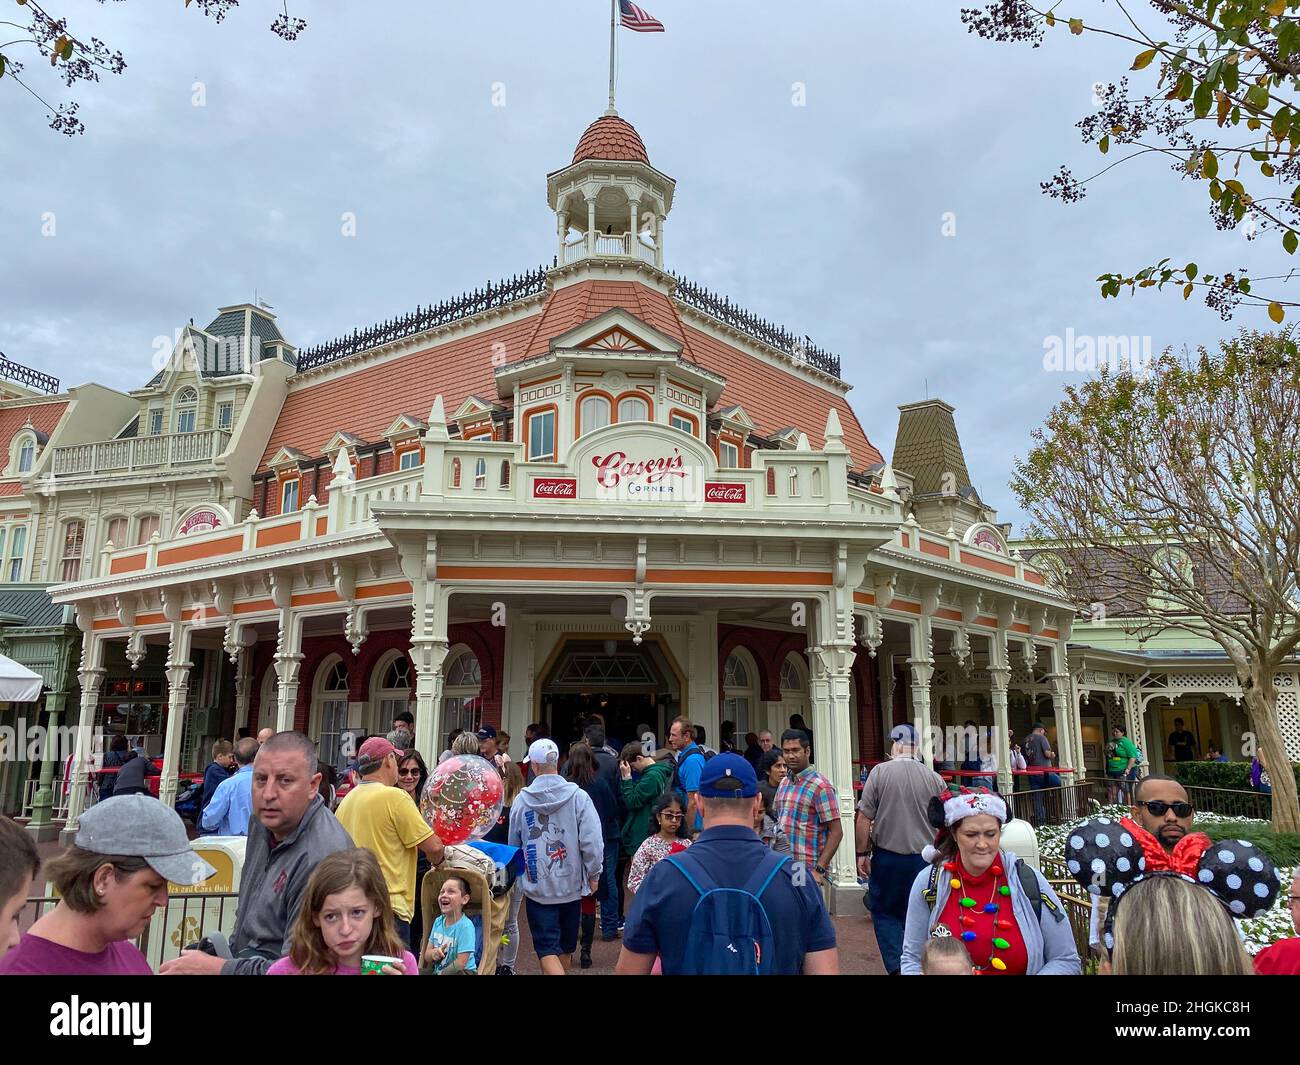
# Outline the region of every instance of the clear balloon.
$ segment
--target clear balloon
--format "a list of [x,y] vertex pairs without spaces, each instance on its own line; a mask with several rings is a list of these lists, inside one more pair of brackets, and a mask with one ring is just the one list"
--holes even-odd
[[504,803],[504,784],[501,776],[495,767],[485,759],[476,755],[453,755],[437,765],[431,772],[420,801],[421,812],[443,844],[457,844],[479,839],[488,833],[498,821]]

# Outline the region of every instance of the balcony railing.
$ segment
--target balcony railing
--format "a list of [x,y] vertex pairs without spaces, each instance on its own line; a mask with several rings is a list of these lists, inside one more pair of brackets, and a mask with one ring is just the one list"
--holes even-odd
[[213,462],[227,447],[231,434],[224,430],[214,429],[200,432],[137,437],[57,447],[53,450],[52,471],[55,475],[94,475],[160,467],[206,464]]
[[582,235],[563,245],[563,266],[589,257],[626,257],[637,258],[654,266],[656,259],[656,251],[654,247],[645,243],[635,233],[626,232],[619,234],[595,234],[595,250],[589,252],[586,235]]

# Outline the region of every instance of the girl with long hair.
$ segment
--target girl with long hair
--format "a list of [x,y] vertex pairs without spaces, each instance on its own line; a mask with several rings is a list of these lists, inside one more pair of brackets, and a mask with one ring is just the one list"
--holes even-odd
[[289,954],[270,966],[267,975],[360,975],[363,956],[376,955],[401,959],[399,964],[385,965],[381,971],[385,975],[418,975],[418,962],[396,935],[388,887],[375,856],[367,849],[354,848],[327,855],[316,867],[308,881],[299,915],[291,932]]

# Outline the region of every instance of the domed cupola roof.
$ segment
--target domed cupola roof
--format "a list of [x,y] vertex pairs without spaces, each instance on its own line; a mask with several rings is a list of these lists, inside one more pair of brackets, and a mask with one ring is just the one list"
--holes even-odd
[[572,160],[574,164],[587,159],[637,162],[650,165],[648,155],[642,139],[632,125],[617,115],[605,114],[590,124],[584,132],[577,145]]

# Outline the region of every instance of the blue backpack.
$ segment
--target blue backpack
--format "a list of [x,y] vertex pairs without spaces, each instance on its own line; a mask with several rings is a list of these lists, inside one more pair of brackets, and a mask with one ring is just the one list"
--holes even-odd
[[761,896],[790,856],[773,852],[767,853],[743,888],[720,888],[688,850],[664,859],[681,873],[700,896],[692,913],[682,971],[682,975],[764,975],[770,973],[774,949],[774,936],[768,917],[760,902]]

